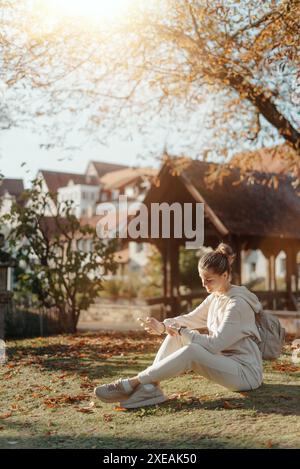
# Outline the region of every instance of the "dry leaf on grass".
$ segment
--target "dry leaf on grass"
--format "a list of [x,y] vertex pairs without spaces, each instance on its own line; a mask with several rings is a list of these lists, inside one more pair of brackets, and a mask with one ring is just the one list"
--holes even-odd
[[233,403],[225,400],[223,403],[223,407],[226,409],[232,409],[239,408],[243,406],[243,404],[239,403]]
[[273,364],[272,367],[273,370],[284,372],[299,372],[300,370],[300,366],[291,365],[289,364],[280,363],[276,364]]
[[77,411],[83,413],[87,413],[89,414],[94,413],[94,409],[87,407],[83,407],[81,408],[76,408]]
[[80,388],[88,389],[92,389],[91,390],[95,387],[93,383],[81,383],[80,386]]
[[15,403],[12,403],[10,407],[12,410],[19,410],[21,409],[19,404]]
[[12,412],[8,412],[4,414],[2,414],[0,415],[0,419],[4,419],[8,418],[12,416]]
[[93,413],[95,409],[95,403],[96,402],[92,401],[87,405],[89,406],[81,407],[82,408],[77,407],[77,411],[84,413]]
[[114,409],[116,411],[126,411],[129,409],[119,406],[115,406]]
[[177,399],[177,398],[179,399],[183,397],[192,397],[192,391],[186,391],[184,392],[174,393],[169,396],[169,399]]
[[86,394],[80,394],[75,396],[63,395],[57,396],[45,399],[43,401],[46,406],[51,408],[55,407],[59,405],[69,404],[73,404],[80,401],[86,400],[90,398],[90,396]]

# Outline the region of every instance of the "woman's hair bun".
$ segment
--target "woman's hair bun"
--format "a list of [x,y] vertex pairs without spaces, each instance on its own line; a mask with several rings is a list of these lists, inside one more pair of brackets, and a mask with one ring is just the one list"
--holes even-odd
[[220,253],[226,256],[228,259],[230,266],[234,261],[236,256],[233,252],[232,248],[228,245],[224,243],[220,243],[215,250],[215,252]]

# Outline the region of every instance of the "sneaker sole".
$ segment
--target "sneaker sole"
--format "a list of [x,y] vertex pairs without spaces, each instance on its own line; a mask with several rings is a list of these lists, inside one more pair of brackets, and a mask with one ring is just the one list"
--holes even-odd
[[125,408],[132,408],[141,407],[145,406],[158,404],[164,402],[168,400],[168,397],[164,396],[160,396],[153,398],[144,400],[139,402],[128,404],[121,402],[121,406]]

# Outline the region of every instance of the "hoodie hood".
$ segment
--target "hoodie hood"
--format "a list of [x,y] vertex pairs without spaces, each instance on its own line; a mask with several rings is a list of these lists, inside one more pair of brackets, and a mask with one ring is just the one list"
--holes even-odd
[[224,296],[232,298],[235,297],[240,297],[244,299],[250,306],[254,312],[256,314],[261,312],[263,308],[262,305],[256,295],[247,289],[247,287],[243,286],[236,285],[232,285],[230,289],[225,293],[220,296]]

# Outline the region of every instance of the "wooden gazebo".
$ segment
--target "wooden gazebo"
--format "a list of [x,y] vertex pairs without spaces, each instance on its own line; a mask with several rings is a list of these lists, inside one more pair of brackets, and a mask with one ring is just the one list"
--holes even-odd
[[[176,169],[179,159],[174,158],[163,165],[159,173],[156,183],[151,186],[144,200],[149,212],[149,222],[151,222],[151,204],[166,202],[170,204],[177,202],[181,204],[190,203],[194,205],[198,202],[204,203],[204,246],[210,246],[214,248],[222,241],[230,244],[237,255],[233,268],[233,283],[241,284],[241,251],[251,249],[260,249],[266,258],[268,265],[268,291],[256,292],[265,306],[272,309],[277,307],[296,310],[297,306],[298,285],[297,254],[300,249],[300,197],[293,188],[290,176],[278,175],[278,188],[258,183],[250,184],[240,178],[240,170],[236,168],[230,170],[228,175],[224,177],[221,184],[216,184],[213,189],[209,188],[205,179],[211,163],[194,160],[185,161],[183,168]],[[164,303],[170,305],[170,316],[178,311],[180,299],[179,288],[179,247],[189,240],[183,238],[177,239],[172,232],[170,238],[140,239],[140,241],[154,243],[162,254],[164,282]],[[276,286],[275,261],[278,254],[282,249],[286,254],[286,291],[277,291]],[[265,180],[267,174],[255,173],[256,181]]]

